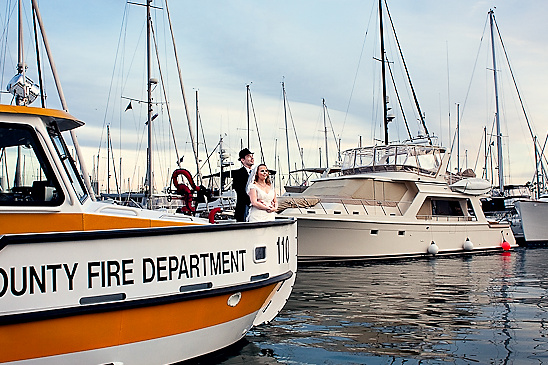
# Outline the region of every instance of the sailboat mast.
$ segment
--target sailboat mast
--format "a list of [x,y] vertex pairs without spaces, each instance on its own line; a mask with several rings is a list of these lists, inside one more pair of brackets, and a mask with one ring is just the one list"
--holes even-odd
[[110,194],[110,151],[111,147],[110,132],[110,128],[108,124],[107,126],[107,194]]
[[250,85],[248,85],[250,84],[246,85],[246,98],[247,116],[247,148],[250,148]]
[[461,171],[460,166],[460,106],[457,102],[456,106],[457,110],[456,133],[457,131],[457,172],[459,172]]
[[499,188],[501,195],[504,191],[504,182],[503,165],[502,142],[502,138],[500,126],[498,89],[497,72],[495,52],[494,37],[494,12],[492,9],[489,11],[490,25],[491,42],[492,50],[492,60],[494,81],[496,114],[495,115],[496,120],[497,138],[498,169]]
[[[171,36],[173,49],[177,68],[180,87],[188,125],[191,141],[195,141],[189,110],[187,104],[184,88],[181,69],[177,53],[176,43],[175,40],[172,25],[168,4],[167,0],[164,3],[166,8],[166,12]],[[203,183],[202,182],[202,177],[200,168],[199,164],[198,149],[198,130],[196,130],[196,143],[192,142],[193,151],[197,170],[197,179],[199,184]],[[178,160],[178,164],[180,163]]]
[[147,53],[147,110],[148,108],[147,117],[148,138],[147,143],[147,174],[146,178],[147,184],[147,205],[150,209],[152,203],[151,198],[153,193],[152,170],[153,165],[152,158],[152,108],[152,99],[151,66],[151,16],[150,9],[152,0],[147,0]]
[[[17,70],[18,74],[23,75],[23,83],[26,83],[24,55],[23,20],[23,15],[22,0],[19,0],[18,5],[18,25],[19,29],[18,40],[18,59]],[[22,148],[19,144],[17,150],[17,156],[16,173],[14,185],[16,187],[23,186],[22,176],[22,167],[21,160],[22,152]],[[23,96],[15,95],[16,105],[26,105],[27,101],[27,89],[25,86],[23,89]]]
[[198,171],[200,170],[199,167],[199,131],[199,119],[198,94],[198,90],[195,91],[196,111],[196,139],[195,144],[196,158]]
[[224,181],[223,177],[224,159],[223,138],[222,135],[220,135],[219,142],[219,154],[220,170],[219,177],[220,187],[219,196],[220,194],[221,196],[224,191]]
[[383,97],[383,114],[384,136],[384,142],[387,146],[388,142],[388,119],[387,115],[388,113],[387,98],[386,81],[385,77],[386,73],[385,56],[384,37],[383,32],[382,1],[384,0],[379,0],[379,16],[380,36],[381,58],[382,75]]
[[[18,74],[23,75],[23,82],[27,81],[25,80],[25,68],[24,55],[23,22],[23,17],[22,0],[19,0],[18,21],[19,32],[18,37],[18,59],[17,70]],[[24,93],[24,97],[16,96],[16,105],[24,105],[26,97],[26,93],[27,89],[23,87]]]
[[285,84],[286,83],[282,82],[283,97],[284,113],[285,126],[286,134],[286,141],[287,153],[288,173],[288,185],[290,185],[290,173],[291,169],[290,162],[290,155],[289,144],[288,133],[287,114],[286,97]]
[[540,188],[539,167],[539,156],[541,159],[541,157],[537,148],[537,138],[538,137],[534,136],[533,141],[534,141],[535,163],[536,187],[536,199],[538,200],[540,197]]
[[326,120],[326,109],[325,100],[323,97],[322,101],[323,113],[324,131],[325,147],[326,163],[326,167],[329,168],[328,155],[328,134]]
[[[45,31],[40,12],[38,7],[37,0],[32,0],[32,7],[36,16],[42,37],[43,42],[49,62],[61,104],[64,110],[68,112],[68,109],[66,101],[57,71],[53,57]],[[95,201],[96,199],[89,177],[81,149],[75,131],[71,129],[70,133],[79,163],[84,182],[88,190],[91,200]]]

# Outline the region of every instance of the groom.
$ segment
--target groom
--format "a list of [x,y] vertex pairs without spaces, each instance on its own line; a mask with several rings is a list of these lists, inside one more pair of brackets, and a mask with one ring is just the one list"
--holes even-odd
[[235,219],[239,222],[245,222],[248,213],[250,202],[250,198],[246,191],[246,187],[249,175],[254,163],[254,158],[253,153],[248,148],[244,148],[239,153],[239,159],[243,166],[239,169],[234,171],[232,177],[233,180],[232,185],[237,195],[237,200],[235,210]]

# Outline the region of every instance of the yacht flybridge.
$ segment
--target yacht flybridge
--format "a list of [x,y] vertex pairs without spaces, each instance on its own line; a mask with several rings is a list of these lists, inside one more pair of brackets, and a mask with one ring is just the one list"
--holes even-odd
[[417,144],[390,144],[345,150],[341,176],[318,179],[301,195],[283,197],[286,208],[281,214],[298,218],[299,245],[298,252],[299,262],[339,261],[422,256],[441,254],[450,254],[492,250],[507,250],[516,245],[509,224],[488,222],[483,214],[479,198],[489,190],[482,180],[473,178],[461,179],[446,173],[448,155],[442,147]]
[[[63,138],[64,133],[71,133],[84,124],[65,111],[30,107],[29,91],[33,85],[24,74],[24,62],[20,59],[19,77],[13,78],[14,105],[0,105],[0,363],[19,364],[164,364],[182,361],[215,351],[238,341],[254,326],[271,321],[284,306],[291,292],[297,268],[296,223],[291,219],[265,223],[210,224],[204,219],[159,211],[139,209],[94,201],[91,191],[82,178],[86,173],[78,169]],[[34,0],[33,9],[42,27],[38,9]]]

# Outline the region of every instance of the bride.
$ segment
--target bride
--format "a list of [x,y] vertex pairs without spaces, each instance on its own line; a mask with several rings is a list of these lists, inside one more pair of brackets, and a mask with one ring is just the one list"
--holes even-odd
[[268,170],[265,164],[260,164],[252,170],[246,189],[250,197],[251,205],[247,221],[251,222],[264,221],[270,221],[275,219],[275,213],[278,207],[278,205],[275,192],[270,179]]

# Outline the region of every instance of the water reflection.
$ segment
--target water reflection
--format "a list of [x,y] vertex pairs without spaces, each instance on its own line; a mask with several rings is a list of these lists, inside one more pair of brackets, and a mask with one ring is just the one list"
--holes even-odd
[[246,337],[247,342],[235,356],[223,359],[223,364],[250,363],[366,364],[473,363],[511,364],[548,362],[546,295],[548,283],[545,277],[548,267],[548,248],[520,249],[508,255],[496,254],[350,265],[300,267],[293,293],[285,309],[273,323],[259,328]]

